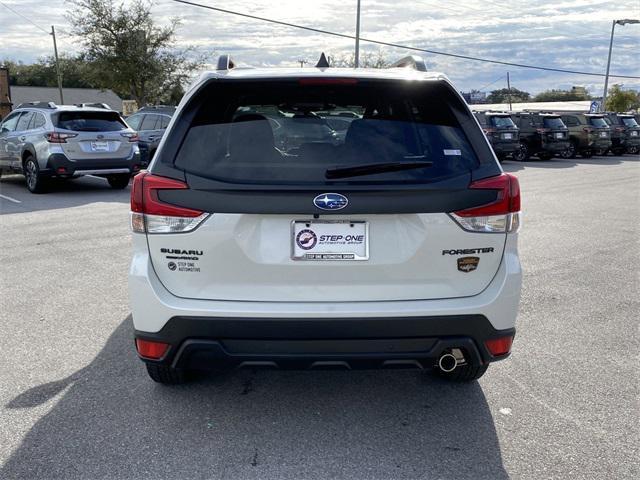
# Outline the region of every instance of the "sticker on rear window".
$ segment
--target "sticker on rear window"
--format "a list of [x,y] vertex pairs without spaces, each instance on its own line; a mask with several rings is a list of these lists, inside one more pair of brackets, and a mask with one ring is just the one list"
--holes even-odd
[[455,149],[444,149],[443,151],[445,156],[461,156],[461,150]]

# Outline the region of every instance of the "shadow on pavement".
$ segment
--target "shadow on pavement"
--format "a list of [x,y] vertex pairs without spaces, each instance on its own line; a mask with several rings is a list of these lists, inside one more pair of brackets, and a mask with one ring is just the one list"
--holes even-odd
[[184,386],[166,387],[152,383],[132,350],[132,323],[128,317],[114,332],[103,349],[90,364],[66,379],[32,388],[10,401],[6,408],[19,409],[35,407],[66,389],[50,412],[38,421],[0,471],[0,478],[302,478],[412,478],[507,479],[491,414],[479,383],[452,385],[418,372],[401,371],[343,372],[317,371],[311,372],[237,371]]
[[23,175],[3,175],[0,179],[0,193],[18,200],[22,203],[4,202],[0,208],[0,214],[48,210],[74,207],[99,202],[107,202],[128,203],[130,199],[130,186],[123,190],[115,190],[111,188],[105,179],[87,176],[74,179],[61,180],[55,179],[50,182],[47,191],[41,194],[32,194],[27,190]]

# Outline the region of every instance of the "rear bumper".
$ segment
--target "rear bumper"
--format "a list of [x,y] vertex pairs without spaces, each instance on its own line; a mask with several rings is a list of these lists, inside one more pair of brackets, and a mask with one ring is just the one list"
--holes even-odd
[[462,349],[467,362],[478,365],[506,358],[509,354],[493,357],[484,344],[485,340],[514,335],[516,329],[496,330],[483,315],[453,315],[439,317],[394,317],[337,319],[333,318],[264,318],[174,317],[157,333],[136,332],[136,338],[167,343],[171,346],[162,359],[156,361],[142,358],[145,362],[164,364],[186,369],[231,368],[242,366],[262,366],[303,369],[319,367],[374,368],[408,366],[432,368],[442,354],[454,348]]
[[565,151],[569,146],[569,141],[553,141],[551,142],[544,142],[542,145],[542,149],[546,151],[557,153]]
[[509,142],[500,143],[502,142],[491,143],[493,149],[495,153],[500,154],[510,154],[518,150],[520,145],[518,141],[513,141]]
[[[139,151],[136,151],[131,157],[123,159],[114,158],[86,159],[75,161],[69,159],[65,154],[55,153],[50,155],[45,169],[41,169],[41,173],[51,175],[60,175],[69,176],[91,174],[95,175],[119,173],[135,173],[141,169],[141,160]],[[64,168],[64,172],[59,170]]]
[[274,362],[277,366],[312,367],[319,361],[347,362],[352,368],[383,366],[391,361],[416,361],[427,368],[444,349],[463,348],[472,362],[483,363],[500,359],[489,356],[484,344],[484,340],[513,334],[519,305],[522,273],[517,253],[517,235],[508,235],[501,264],[494,278],[482,292],[475,296],[447,299],[396,301],[325,302],[282,302],[203,300],[177,297],[166,290],[156,275],[149,258],[145,235],[133,234],[134,254],[129,275],[129,288],[132,316],[137,338],[164,342],[172,345],[161,363],[197,368],[222,364],[238,365],[247,362]]

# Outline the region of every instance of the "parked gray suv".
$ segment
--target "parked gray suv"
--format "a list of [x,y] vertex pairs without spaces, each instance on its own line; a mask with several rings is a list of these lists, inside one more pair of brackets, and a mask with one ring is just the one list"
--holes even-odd
[[177,107],[158,105],[156,106],[147,106],[140,109],[134,114],[126,118],[126,121],[129,126],[138,132],[139,138],[139,143],[143,164],[147,165],[153,158],[166,129]]
[[51,102],[34,102],[21,105],[0,123],[0,171],[21,173],[25,175],[27,188],[33,193],[40,193],[46,190],[47,183],[50,178],[71,178],[89,174],[106,178],[113,189],[125,189],[132,174],[140,170],[141,165],[137,133],[126,125],[118,112],[109,109],[72,106],[59,106]]

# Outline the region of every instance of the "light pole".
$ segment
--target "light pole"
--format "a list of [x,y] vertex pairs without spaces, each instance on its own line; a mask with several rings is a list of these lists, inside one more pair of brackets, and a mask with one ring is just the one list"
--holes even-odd
[[640,20],[634,19],[624,19],[622,20],[614,20],[612,23],[611,35],[608,56],[607,66],[606,71],[604,88],[603,93],[603,98],[601,107],[601,111],[606,111],[606,104],[608,85],[610,65],[612,52],[612,48],[615,28],[616,25],[636,24],[640,23]]
[[356,27],[355,50],[355,68],[359,68],[359,53],[360,31],[360,20],[361,4],[361,0],[357,0],[357,10]]
[[64,100],[62,86],[62,80],[60,68],[60,62],[59,62],[57,46],[55,30],[54,26],[52,24],[51,29],[51,34],[53,38],[54,52],[55,56],[56,68],[56,73],[59,92],[60,102],[62,104],[64,104]]

